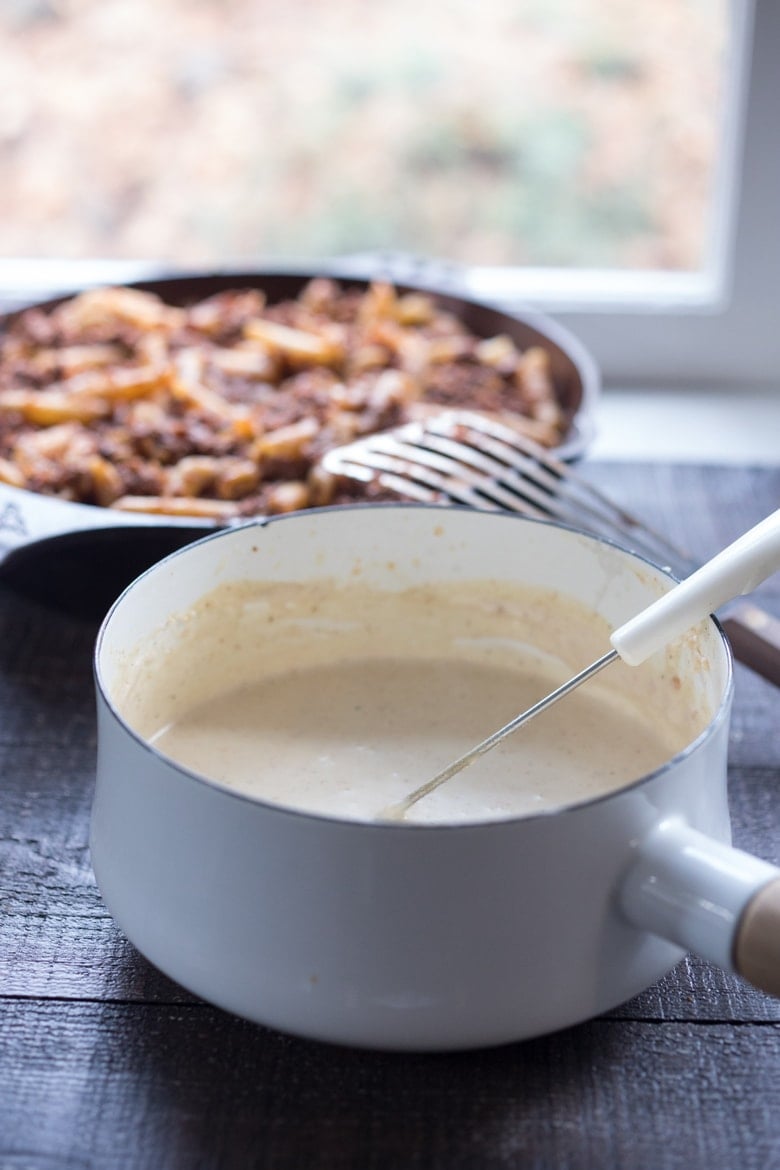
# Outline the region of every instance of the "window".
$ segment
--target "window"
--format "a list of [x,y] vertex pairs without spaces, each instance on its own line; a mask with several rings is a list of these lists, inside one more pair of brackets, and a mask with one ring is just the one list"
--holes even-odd
[[[6,180],[0,192],[0,280],[8,298],[95,281],[132,279],[152,262],[180,266],[251,266],[356,253],[351,269],[363,271],[379,250],[431,257],[408,268],[410,276],[434,283],[454,281],[481,298],[535,303],[566,319],[598,356],[608,378],[768,378],[776,329],[762,339],[754,279],[766,268],[767,246],[744,229],[746,207],[768,220],[767,197],[779,185],[760,144],[767,131],[757,113],[768,101],[765,57],[779,30],[774,0],[758,0],[756,49],[750,104],[746,103],[752,5],[746,0],[673,0],[639,7],[627,0],[494,0],[478,5],[465,0],[342,0],[326,6],[307,0],[272,6],[245,0],[15,0],[2,10],[11,27],[1,76],[0,149]],[[743,117],[749,111],[743,208],[737,219]],[[732,300],[728,302],[734,224],[739,223]],[[725,344],[724,320],[740,325]]]

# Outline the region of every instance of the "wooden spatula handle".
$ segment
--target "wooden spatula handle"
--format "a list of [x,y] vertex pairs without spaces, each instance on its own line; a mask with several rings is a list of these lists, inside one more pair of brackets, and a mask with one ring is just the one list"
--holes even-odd
[[755,986],[775,996],[780,997],[780,878],[776,878],[760,889],[747,904],[738,923],[734,946],[734,966],[736,971]]

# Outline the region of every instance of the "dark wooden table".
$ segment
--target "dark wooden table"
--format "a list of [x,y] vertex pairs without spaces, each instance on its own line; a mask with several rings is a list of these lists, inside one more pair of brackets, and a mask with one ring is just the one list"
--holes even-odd
[[[151,967],[119,933],[103,906],[90,869],[88,833],[95,755],[91,653],[100,615],[78,616],[0,586],[0,1170],[205,1167],[490,1170],[508,1167],[766,1170],[780,1166],[780,1003],[692,957],[659,984],[610,1014],[559,1034],[494,1050],[444,1055],[395,1055],[340,1049],[281,1035],[227,1015],[187,994]],[[780,470],[606,465],[591,466],[588,473],[703,559],[780,504]],[[730,787],[736,843],[780,863],[780,692],[740,666],[731,737]],[[780,615],[780,579],[761,588],[764,606]],[[42,565],[41,574],[56,579],[56,566]]]

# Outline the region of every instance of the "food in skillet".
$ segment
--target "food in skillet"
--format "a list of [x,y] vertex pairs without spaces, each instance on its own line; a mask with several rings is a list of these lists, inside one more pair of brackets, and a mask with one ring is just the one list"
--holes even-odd
[[547,351],[535,346],[521,352],[507,335],[481,339],[424,293],[401,293],[385,282],[355,289],[321,277],[309,282],[296,299],[269,304],[259,289],[226,290],[186,307],[168,305],[154,294],[125,287],[88,291],[51,309],[31,308],[18,315],[0,338],[0,482],[61,498],[123,510],[224,519],[387,495],[374,485],[339,481],[316,465],[327,449],[445,408],[466,406],[500,416],[548,447],[559,444],[569,423],[556,398]]

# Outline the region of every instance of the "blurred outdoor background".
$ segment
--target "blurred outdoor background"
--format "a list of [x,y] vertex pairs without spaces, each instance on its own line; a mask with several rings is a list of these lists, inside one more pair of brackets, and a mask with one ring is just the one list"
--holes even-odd
[[0,257],[106,257],[168,260],[188,265],[331,256],[369,249],[393,249],[481,264],[631,267],[683,271],[699,268],[707,245],[727,27],[726,0],[355,0],[0,0]]

